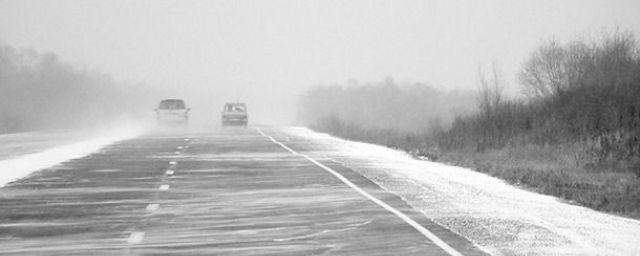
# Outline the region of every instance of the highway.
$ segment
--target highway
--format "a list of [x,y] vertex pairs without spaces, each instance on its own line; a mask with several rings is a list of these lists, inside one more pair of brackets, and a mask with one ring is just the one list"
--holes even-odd
[[357,172],[327,157],[316,157],[318,148],[312,140],[287,135],[275,127],[207,131],[155,132],[113,144],[93,154],[46,169],[0,188],[0,255],[153,255],[164,254],[187,255],[486,255],[468,240],[437,224],[394,194],[383,189]]

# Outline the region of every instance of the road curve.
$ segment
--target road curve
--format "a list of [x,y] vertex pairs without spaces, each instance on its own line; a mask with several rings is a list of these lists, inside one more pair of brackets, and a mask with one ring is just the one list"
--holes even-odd
[[97,153],[44,170],[0,188],[0,254],[5,255],[135,255],[158,254],[214,255],[485,255],[471,243],[430,220],[400,199],[354,171],[327,158],[310,158],[304,143],[291,138],[278,139],[279,128],[267,127],[261,130],[249,129],[231,129],[212,132],[157,132],[111,145]]

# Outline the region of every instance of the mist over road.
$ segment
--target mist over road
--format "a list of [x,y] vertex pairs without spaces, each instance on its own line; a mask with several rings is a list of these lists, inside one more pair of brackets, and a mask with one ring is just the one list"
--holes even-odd
[[[357,173],[326,158],[308,159],[301,156],[314,151],[303,141],[283,136],[278,128],[232,129],[215,132],[186,132],[154,133],[114,144],[97,153],[56,166],[9,184],[0,190],[0,254],[117,254],[151,254],[172,253],[196,255],[305,255],[322,253],[338,255],[484,255],[472,243],[431,221],[396,196],[387,192]],[[352,187],[335,177],[343,177]]]
[[640,255],[640,51],[640,0],[505,1],[501,0],[305,1],[57,0],[0,0],[0,255],[511,255]]
[[42,170],[0,189],[0,254],[61,255],[105,255],[178,254],[203,255],[485,255],[630,255],[637,251],[640,222],[598,212],[510,186],[499,180],[467,169],[413,159],[402,152],[375,145],[342,140],[302,128],[280,127],[262,127],[255,129],[239,129],[155,132],[113,144],[93,154]]

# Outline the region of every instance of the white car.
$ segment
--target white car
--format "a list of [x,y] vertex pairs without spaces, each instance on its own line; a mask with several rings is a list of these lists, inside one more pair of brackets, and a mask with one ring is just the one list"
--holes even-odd
[[246,105],[243,103],[228,103],[223,107],[223,111],[221,113],[222,127],[232,126],[241,126],[246,128],[248,125],[248,117]]
[[186,107],[184,101],[180,99],[165,99],[159,102],[159,106],[155,110],[157,117],[157,121],[159,125],[179,125],[186,126],[188,123],[188,113],[190,109]]

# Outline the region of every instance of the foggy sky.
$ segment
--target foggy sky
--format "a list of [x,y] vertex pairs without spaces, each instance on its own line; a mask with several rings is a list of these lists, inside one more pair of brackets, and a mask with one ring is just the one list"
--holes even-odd
[[55,52],[64,60],[89,70],[94,69],[111,74],[117,80],[151,85],[166,92],[166,97],[184,97],[201,116],[216,115],[225,101],[246,101],[258,122],[287,121],[291,118],[296,97],[301,92],[317,84],[342,83],[350,78],[364,82],[379,81],[390,75],[397,81],[428,82],[440,88],[475,90],[477,66],[496,61],[512,87],[516,87],[516,74],[525,58],[539,44],[550,38],[566,40],[617,27],[640,35],[640,0],[603,1],[358,1],[235,1],[110,1],[92,0],[62,1],[0,0],[0,40],[14,46]]

